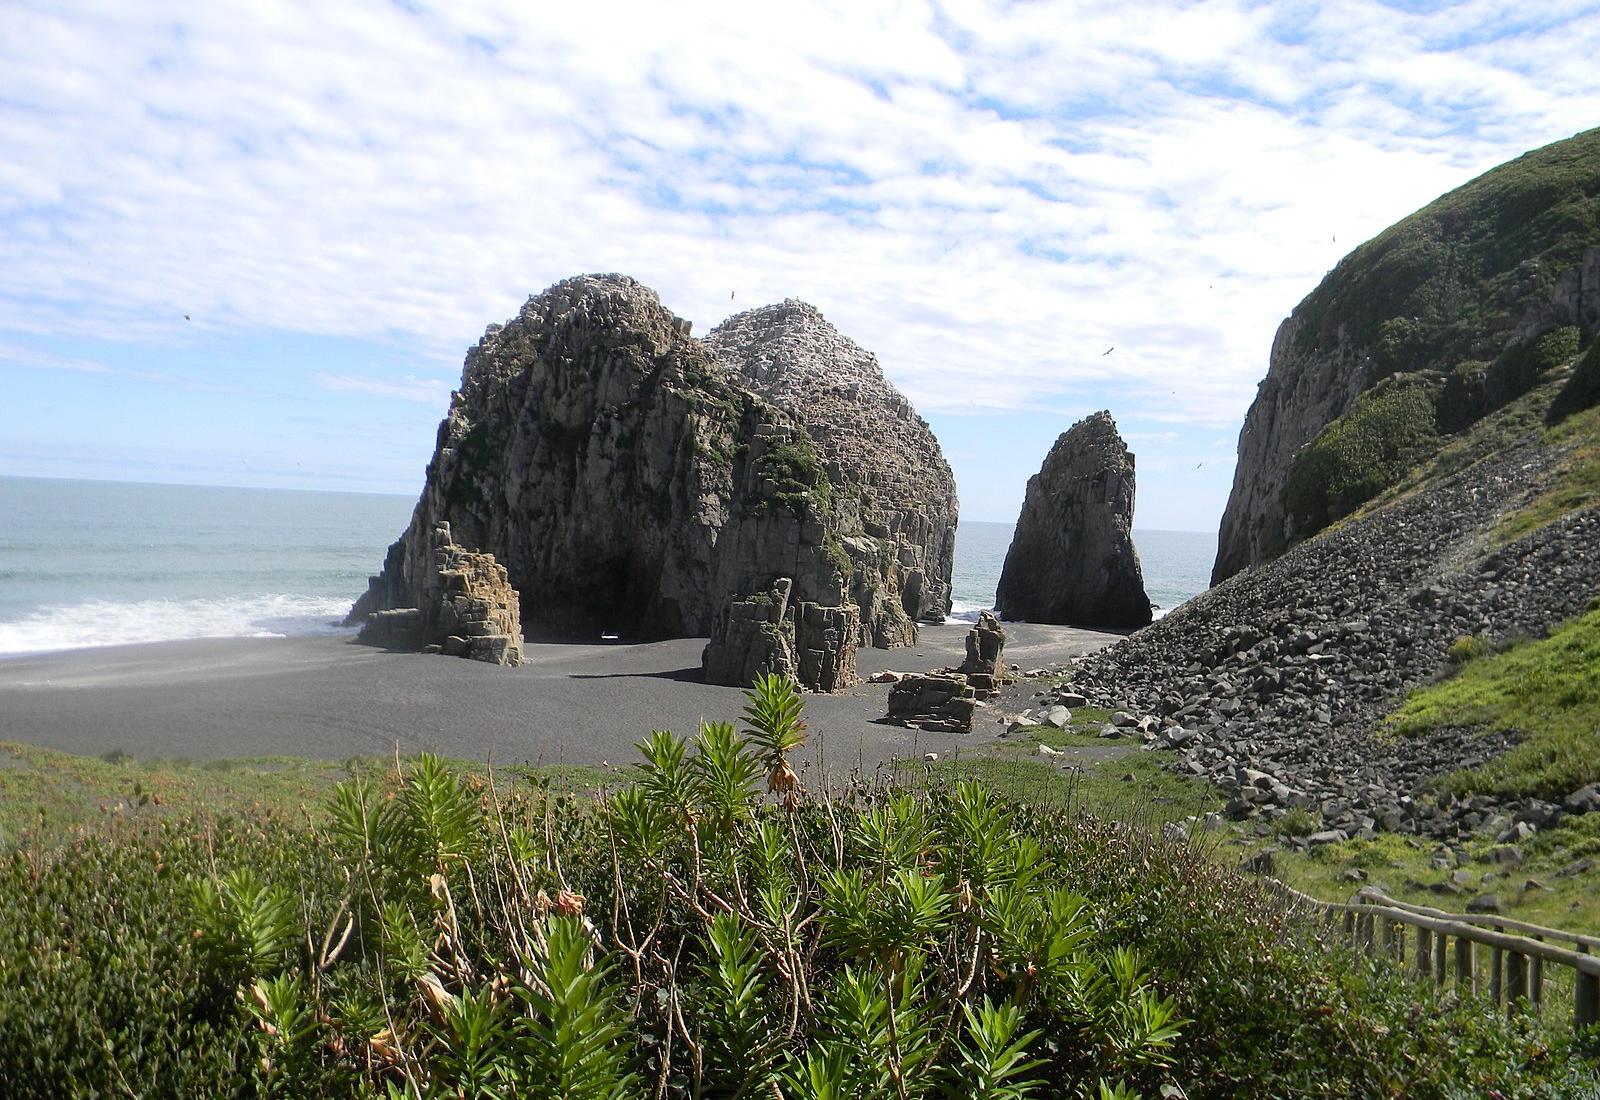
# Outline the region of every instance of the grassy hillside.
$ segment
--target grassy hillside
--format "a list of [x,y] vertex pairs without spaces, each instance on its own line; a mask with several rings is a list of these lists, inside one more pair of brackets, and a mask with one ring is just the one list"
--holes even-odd
[[1447,370],[1465,359],[1493,360],[1506,342],[1490,323],[1547,294],[1559,273],[1577,263],[1586,247],[1600,243],[1600,128],[1531,152],[1493,170],[1442,197],[1363,244],[1342,260],[1295,312],[1303,321],[1298,338],[1305,349],[1333,347],[1342,325],[1354,346],[1372,348],[1378,375],[1428,368]]
[[[1559,278],[1579,263],[1586,249],[1600,245],[1600,130],[1592,130],[1525,155],[1453,191],[1357,248],[1296,308],[1298,348],[1307,354],[1331,349],[1341,342],[1365,356],[1362,398],[1302,450],[1291,467],[1285,501],[1289,529],[1306,538],[1382,493],[1450,437],[1519,399],[1580,354],[1583,334],[1560,318],[1547,319],[1518,342],[1513,330],[1544,313]],[[1580,365],[1581,382],[1557,404],[1563,415],[1595,403],[1600,366],[1591,354]]]

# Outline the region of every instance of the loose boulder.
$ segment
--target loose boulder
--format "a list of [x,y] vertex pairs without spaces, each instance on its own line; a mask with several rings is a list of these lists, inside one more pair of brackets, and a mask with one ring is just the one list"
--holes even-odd
[[1039,473],[1029,480],[1022,510],[1004,564],[996,596],[996,611],[1005,619],[1091,627],[1136,628],[1152,622],[1151,607],[1143,585],[1141,567],[1131,536],[1135,492],[1134,461],[1108,412],[1099,412],[1085,418],[1059,437],[1046,458]]
[[888,717],[891,722],[910,728],[947,732],[971,732],[976,705],[976,697],[965,676],[958,673],[907,674],[891,687],[888,698]]

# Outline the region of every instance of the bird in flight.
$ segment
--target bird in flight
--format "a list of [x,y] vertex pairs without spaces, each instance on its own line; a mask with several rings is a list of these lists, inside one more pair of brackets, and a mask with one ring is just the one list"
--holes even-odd
[[1106,351],[1102,353],[1102,357],[1111,354],[1112,350],[1113,352],[1115,347],[1114,344],[1112,347],[1108,347]]
[[185,321],[190,321],[191,319],[190,315],[186,313],[184,316]]

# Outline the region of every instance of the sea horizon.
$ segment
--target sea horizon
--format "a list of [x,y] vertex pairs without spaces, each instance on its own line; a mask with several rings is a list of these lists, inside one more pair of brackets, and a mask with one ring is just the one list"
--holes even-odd
[[[0,658],[96,647],[222,637],[276,637],[350,634],[341,622],[409,521],[416,496],[387,492],[2,475],[0,484],[0,605]],[[1215,534],[1135,528],[1134,537],[1158,617],[1207,587]],[[968,520],[959,522],[953,572],[951,621],[971,621],[991,606],[1015,522]]]

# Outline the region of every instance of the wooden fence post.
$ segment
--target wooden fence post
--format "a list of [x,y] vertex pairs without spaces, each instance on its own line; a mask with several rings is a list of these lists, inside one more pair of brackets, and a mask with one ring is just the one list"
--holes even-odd
[[1474,941],[1464,937],[1458,937],[1455,946],[1455,988],[1460,995],[1475,994],[1478,986],[1475,962]]
[[1576,983],[1574,1025],[1576,1031],[1600,1023],[1600,976],[1580,972],[1576,973]]
[[1447,969],[1448,937],[1442,933],[1436,936],[1433,968],[1435,985],[1442,987],[1446,981]]
[[[1535,1015],[1539,1014],[1542,1005],[1543,993],[1543,959],[1539,957],[1533,957],[1529,960],[1530,966],[1529,996]],[[1538,942],[1545,942],[1543,936],[1534,936]]]
[[1432,965],[1432,947],[1433,933],[1429,929],[1418,927],[1416,931],[1417,941],[1414,962],[1415,975],[1419,979],[1424,979],[1430,976]]
[[1528,996],[1528,958],[1520,952],[1508,950],[1506,962],[1506,1002],[1508,1014],[1518,1011],[1518,1002]]
[[1503,990],[1502,979],[1504,950],[1499,947],[1493,947],[1489,967],[1489,998],[1492,1005],[1498,1005],[1501,1000]]

